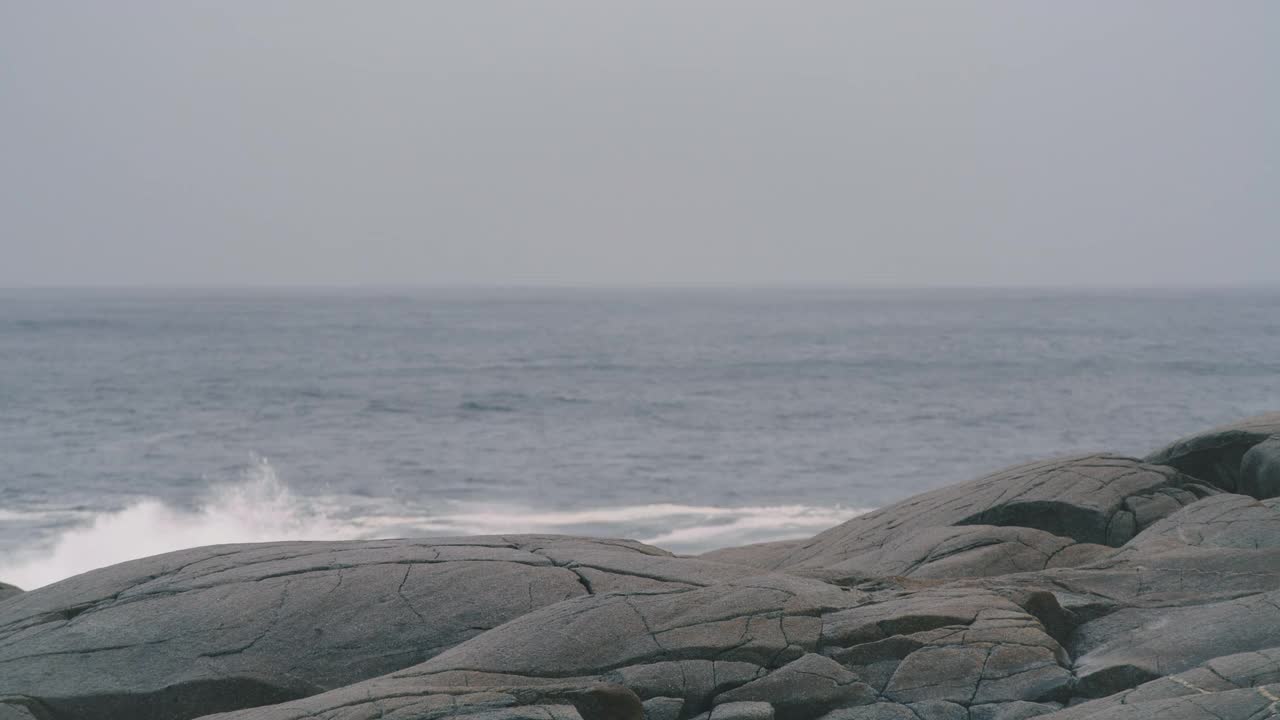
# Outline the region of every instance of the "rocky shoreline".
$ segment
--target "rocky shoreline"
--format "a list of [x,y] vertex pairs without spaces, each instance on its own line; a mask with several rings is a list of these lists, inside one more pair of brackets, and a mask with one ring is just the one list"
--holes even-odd
[[1280,414],[1270,414],[1185,438],[1143,459],[1101,454],[1031,463],[903,500],[805,540],[741,547],[685,558],[632,541],[550,536],[504,536],[320,543],[273,543],[197,548],[107,567],[26,594],[0,583],[0,720],[140,719],[303,720],[470,718],[474,720],[993,720],[1105,718],[1257,719],[1280,715]]

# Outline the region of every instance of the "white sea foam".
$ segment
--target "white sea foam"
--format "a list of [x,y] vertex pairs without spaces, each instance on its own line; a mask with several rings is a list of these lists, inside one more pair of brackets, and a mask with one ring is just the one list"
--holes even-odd
[[[631,537],[679,553],[696,553],[732,545],[806,537],[866,511],[841,507],[820,508],[802,505],[731,507],[650,504],[617,508],[568,511],[535,511],[524,507],[504,505],[456,504],[449,514],[431,518],[397,518],[404,525],[424,532],[466,535],[523,532],[604,535]],[[375,523],[383,518],[368,518]]]
[[[212,487],[206,499],[193,509],[178,508],[155,499],[140,500],[119,511],[90,514],[51,542],[11,560],[0,560],[0,580],[30,589],[99,567],[169,551],[212,544],[290,540],[336,540],[417,536],[547,533],[631,537],[680,553],[695,553],[726,546],[808,536],[860,513],[858,509],[788,505],[731,508],[660,503],[614,508],[550,511],[505,504],[444,502],[428,509],[386,500],[344,496],[304,497],[291,492],[265,460],[248,469],[240,482]],[[24,515],[8,511],[10,521]]]
[[360,531],[314,511],[287,490],[267,461],[261,461],[245,472],[242,482],[212,488],[206,501],[194,510],[179,509],[155,499],[141,500],[121,510],[98,514],[89,522],[62,533],[51,546],[21,554],[13,560],[0,562],[0,579],[28,590],[95,568],[160,553],[210,544],[280,540],[344,539],[356,537]]

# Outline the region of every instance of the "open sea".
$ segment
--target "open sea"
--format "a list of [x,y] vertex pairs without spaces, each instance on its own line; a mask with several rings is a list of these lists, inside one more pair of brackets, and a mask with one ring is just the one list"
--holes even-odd
[[224,542],[520,532],[554,532],[632,537],[680,552],[809,535],[867,509],[1021,461],[1098,449],[1141,455],[1185,433],[1280,407],[1280,291],[786,290],[387,290],[0,290],[0,580],[31,588],[102,565],[183,547]]

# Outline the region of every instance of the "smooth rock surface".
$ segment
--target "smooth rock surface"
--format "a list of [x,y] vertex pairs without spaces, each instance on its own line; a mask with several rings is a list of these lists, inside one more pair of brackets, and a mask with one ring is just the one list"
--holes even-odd
[[1240,465],[1240,476],[1238,490],[1241,494],[1263,499],[1280,497],[1280,437],[1273,436],[1251,447],[1242,457]]
[[0,602],[7,598],[17,595],[24,591],[16,586],[1,582],[0,583]]
[[[764,569],[804,573],[843,583],[866,579],[865,573],[886,571],[961,576],[1045,568],[1057,554],[1075,544],[1121,546],[1149,524],[1216,490],[1171,468],[1113,455],[1088,455],[1019,465],[977,480],[935,490],[852,519],[803,543],[760,546],[708,553],[703,559],[740,563]],[[1097,555],[1097,548],[1088,548],[1077,556],[1081,562]],[[1006,565],[991,565],[992,557],[1001,559]],[[959,531],[964,526],[983,526],[987,528]]]
[[1232,492],[1239,492],[1244,455],[1253,447],[1270,438],[1280,436],[1280,413],[1271,413],[1253,417],[1182,438],[1146,457],[1147,462],[1174,467],[1185,473]]
[[0,606],[0,694],[33,695],[62,717],[180,718],[304,697],[412,665],[532,610],[593,592],[593,586],[646,592],[691,588],[743,573],[740,568],[676,559],[664,552],[638,543],[530,536],[326,543],[278,543],[200,548],[118,565],[10,598]]
[[[422,687],[411,693],[371,693],[364,697],[334,705],[326,694],[281,706],[253,711],[253,716],[278,720],[298,720],[322,717],[326,720],[364,720],[374,718],[399,718],[423,720],[446,717],[484,720],[644,720],[643,707],[634,693],[621,686],[588,683],[568,685],[550,683],[539,686],[513,687],[497,686],[482,688],[437,686]],[[242,713],[227,713],[208,717],[226,720],[242,717]]]

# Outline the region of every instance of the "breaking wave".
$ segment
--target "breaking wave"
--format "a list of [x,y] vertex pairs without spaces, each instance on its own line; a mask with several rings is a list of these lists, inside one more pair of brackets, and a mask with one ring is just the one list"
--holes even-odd
[[613,508],[546,511],[517,505],[443,501],[429,508],[387,499],[335,495],[310,497],[292,493],[265,459],[248,468],[238,482],[213,487],[203,501],[190,508],[177,507],[156,499],[142,499],[118,511],[97,513],[56,511],[25,512],[5,511],[0,519],[7,524],[34,518],[57,518],[65,529],[45,543],[0,562],[0,580],[30,590],[95,568],[170,551],[213,544],[299,540],[344,540],[414,536],[481,535],[524,533],[569,534],[634,538],[681,554],[695,554],[721,547],[810,536],[866,510],[798,505],[739,507],[698,506],[660,503]]
[[288,490],[265,459],[246,470],[241,482],[213,487],[205,500],[193,509],[178,508],[155,499],[140,500],[119,511],[90,514],[88,521],[63,531],[50,545],[21,554],[14,561],[0,561],[0,579],[25,589],[35,588],[88,570],[151,555],[203,545],[281,540],[349,539],[357,536],[354,529],[313,510]]

